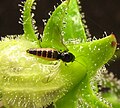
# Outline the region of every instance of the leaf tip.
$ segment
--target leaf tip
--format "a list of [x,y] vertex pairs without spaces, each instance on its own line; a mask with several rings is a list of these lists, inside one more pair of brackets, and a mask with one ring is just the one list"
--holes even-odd
[[113,40],[111,43],[112,48],[113,47],[116,47],[117,45],[117,43],[115,35],[114,35],[112,32],[111,37]]

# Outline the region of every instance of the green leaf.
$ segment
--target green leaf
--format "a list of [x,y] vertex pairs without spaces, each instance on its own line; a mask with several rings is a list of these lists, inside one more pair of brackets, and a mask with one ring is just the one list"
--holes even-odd
[[113,108],[119,108],[120,106],[120,101],[118,97],[115,93],[111,92],[107,92],[109,93],[103,93],[102,96],[108,100],[108,101],[112,103]]
[[[57,101],[56,106],[56,108],[76,108],[75,105],[75,103],[71,103],[71,100],[75,102],[76,102],[76,97],[77,97],[79,93],[80,95],[85,102],[87,102],[92,107],[98,106],[99,108],[104,107],[104,108],[108,108],[109,106],[104,104],[104,103],[99,100],[92,90],[92,89],[90,86],[90,80],[96,73],[98,69],[106,63],[107,63],[110,58],[111,58],[115,51],[116,47],[116,40],[113,34],[111,34],[111,35],[105,38],[99,40],[95,40],[91,42],[89,42],[73,45],[68,45],[69,51],[74,54],[76,58],[74,62],[71,64],[74,65],[76,62],[80,64],[79,65],[78,67],[72,66],[74,67],[68,65],[68,70],[67,68],[70,77],[68,79],[71,79],[71,83],[75,86],[73,86],[74,92],[69,91],[64,97]],[[71,97],[71,99],[69,100],[65,99],[69,97]],[[83,81],[81,75],[83,75],[84,73],[84,76]],[[86,70],[82,70],[80,69],[84,67],[85,69]],[[75,91],[75,94],[72,94],[72,92],[74,93]],[[81,65],[81,67],[79,66]],[[65,78],[67,79],[67,77]],[[78,82],[78,86],[77,84]],[[71,72],[72,71],[74,72]]]
[[62,32],[63,30],[63,37],[65,41],[68,41],[73,39],[76,40],[74,39],[79,39],[80,41],[81,42],[87,41],[86,40],[86,36],[83,23],[82,22],[81,15],[79,11],[80,11],[77,3],[77,0],[68,0],[69,2],[67,7],[66,8],[66,12],[65,16],[63,20],[64,24],[65,22],[66,24],[62,26],[64,26]]
[[65,15],[65,12],[68,2],[66,1],[64,2],[60,5],[58,6],[56,10],[55,10],[50,18],[47,23],[44,30],[42,39],[41,46],[44,48],[54,48],[58,50],[67,50],[66,46],[63,44],[63,38],[61,34],[62,30],[61,31],[63,24],[63,19]]
[[28,40],[33,41],[37,41],[37,35],[35,33],[35,25],[33,23],[33,18],[32,20],[33,17],[31,15],[31,9],[33,4],[35,0],[27,0],[24,5],[23,10],[23,23],[24,37],[25,38]]
[[77,1],[75,0],[71,0],[69,1],[70,0],[63,2],[60,6],[59,5],[55,11],[54,11],[52,15],[48,21],[46,26],[45,27],[42,40],[41,46],[43,47],[54,48],[60,50],[67,50],[67,49],[64,44],[63,39],[64,41],[68,41],[70,42],[69,40],[79,39],[80,41],[81,42],[86,41],[86,37],[85,33],[81,19],[80,12],[79,14],[79,9],[77,3]]

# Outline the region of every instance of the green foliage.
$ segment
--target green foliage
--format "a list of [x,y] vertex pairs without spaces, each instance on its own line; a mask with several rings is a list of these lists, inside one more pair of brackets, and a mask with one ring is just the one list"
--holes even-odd
[[[79,107],[104,108],[110,108],[109,104],[107,104],[98,97],[95,92],[96,91],[97,93],[97,86],[95,86],[96,90],[94,90],[90,84],[91,80],[95,76],[97,72],[104,64],[108,62],[113,55],[116,49],[116,40],[114,35],[112,34],[109,36],[102,39],[87,42],[86,36],[79,12],[78,4],[76,0],[67,0],[61,3],[56,9],[48,21],[45,27],[41,43],[39,45],[39,41],[36,36],[33,21],[31,14],[31,8],[35,0],[27,0],[24,5],[23,19],[24,33],[22,36],[19,36],[14,39],[14,36],[4,38],[0,43],[0,81],[1,99],[3,103],[6,108],[39,108],[45,106],[45,107],[53,102],[54,106],[57,108],[78,108],[78,100],[81,99],[82,101],[79,105]],[[65,63],[62,61],[49,61],[26,53],[26,50],[30,48],[40,48],[41,45],[44,48],[53,48],[59,51],[68,51],[72,53],[75,57],[75,61],[67,63]],[[92,83],[96,84],[96,80]]]
[[35,35],[34,21],[32,18],[33,17],[33,13],[31,16],[31,9],[34,2],[34,0],[27,0],[24,5],[23,11],[24,9],[23,14],[23,24],[24,36],[25,34],[24,38],[26,38],[28,40],[33,41],[37,41],[36,34]]
[[85,33],[81,19],[81,16],[80,16],[78,7],[77,2],[76,0],[67,0],[64,2],[59,6],[57,8],[53,13],[51,17],[48,21],[46,26],[45,27],[42,40],[44,41],[40,44],[44,47],[50,47],[55,48],[59,50],[67,50],[66,46],[63,45],[63,40],[66,41],[68,41],[72,39],[72,40],[74,39],[78,39],[80,42],[85,41],[86,41],[86,37]]

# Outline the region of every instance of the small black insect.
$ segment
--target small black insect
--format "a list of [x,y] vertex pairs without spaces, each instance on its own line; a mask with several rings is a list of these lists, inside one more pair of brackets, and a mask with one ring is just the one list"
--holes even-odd
[[27,52],[28,53],[32,54],[44,59],[51,60],[49,61],[58,60],[60,59],[64,62],[73,62],[75,60],[75,56],[71,53],[66,51],[62,52],[56,50],[51,48],[34,48],[36,49],[32,48],[34,49],[28,49]]

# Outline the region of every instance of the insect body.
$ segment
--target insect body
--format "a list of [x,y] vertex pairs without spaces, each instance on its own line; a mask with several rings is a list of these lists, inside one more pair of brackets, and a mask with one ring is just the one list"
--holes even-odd
[[56,50],[51,48],[36,48],[34,49],[28,49],[27,52],[28,53],[32,54],[37,56],[51,61],[54,60],[59,60],[60,59],[64,62],[73,62],[75,60],[75,56],[71,53],[66,51],[62,52]]

